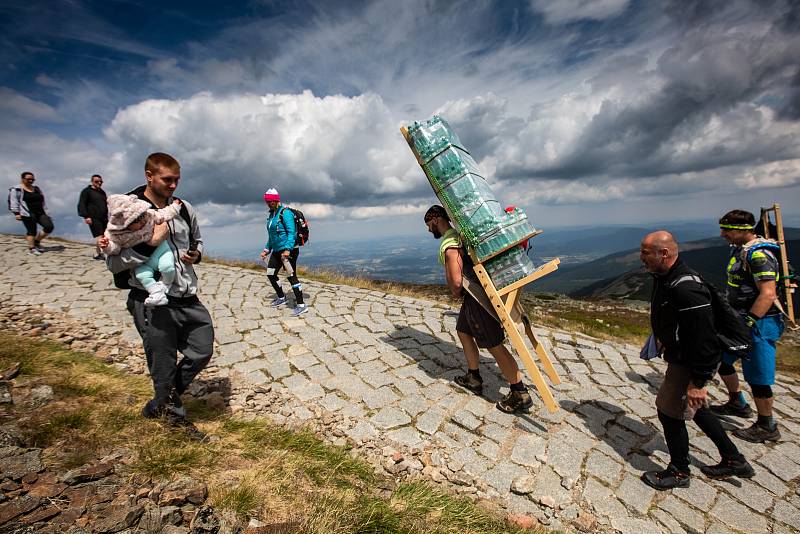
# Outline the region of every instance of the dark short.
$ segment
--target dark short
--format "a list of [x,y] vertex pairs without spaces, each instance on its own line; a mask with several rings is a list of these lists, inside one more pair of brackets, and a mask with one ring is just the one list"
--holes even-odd
[[54,224],[49,216],[43,213],[41,214],[33,214],[30,216],[24,216],[21,218],[26,230],[26,234],[29,236],[37,236],[37,225],[41,226],[43,231],[48,234],[52,232],[54,228]]
[[105,232],[108,220],[97,220],[93,218],[92,222],[89,226],[91,232],[93,237],[97,237],[102,236]]
[[460,312],[456,324],[456,330],[469,335],[474,338],[479,348],[492,348],[502,344],[505,338],[505,333],[500,323],[486,310],[471,295],[467,293],[464,298]]
[[697,410],[688,406],[687,390],[692,377],[689,367],[683,365],[672,363],[668,363],[664,378],[659,388],[656,398],[656,406],[659,411],[671,418],[688,421],[693,419]]

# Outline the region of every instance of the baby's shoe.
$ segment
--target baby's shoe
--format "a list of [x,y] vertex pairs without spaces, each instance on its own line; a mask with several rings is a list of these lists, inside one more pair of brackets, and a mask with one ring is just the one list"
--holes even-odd
[[144,302],[145,306],[155,307],[156,306],[163,306],[168,304],[168,299],[166,294],[167,288],[162,282],[157,282],[148,289],[149,295]]

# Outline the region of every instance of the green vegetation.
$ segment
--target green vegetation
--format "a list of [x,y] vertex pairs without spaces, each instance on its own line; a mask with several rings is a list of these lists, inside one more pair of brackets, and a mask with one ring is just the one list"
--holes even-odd
[[212,410],[198,398],[186,402],[191,414],[202,413],[200,428],[216,438],[211,442],[198,443],[179,430],[140,417],[139,411],[151,392],[148,378],[122,374],[89,354],[71,351],[55,342],[0,332],[0,369],[21,361],[21,372],[15,382],[15,396],[28,388],[49,384],[55,395],[45,409],[14,405],[13,411],[28,445],[45,447],[44,458],[51,467],[65,469],[85,464],[122,447],[132,452],[131,470],[161,481],[184,473],[205,482],[209,488],[209,504],[245,520],[258,516],[274,524],[283,523],[283,532],[332,534],[359,533],[401,534],[522,533],[491,512],[425,481],[402,482],[393,490],[381,489],[395,485],[376,474],[369,464],[352,456],[351,450],[326,444],[309,430],[289,430],[264,420],[242,421]]

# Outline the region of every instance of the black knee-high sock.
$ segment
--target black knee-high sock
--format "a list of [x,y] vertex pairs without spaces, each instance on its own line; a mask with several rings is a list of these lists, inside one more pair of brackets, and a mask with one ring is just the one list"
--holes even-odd
[[658,417],[663,429],[666,443],[670,454],[670,463],[680,471],[687,473],[689,472],[689,441],[688,434],[684,420],[672,418],[658,410]]
[[722,457],[728,459],[740,459],[741,455],[735,445],[729,438],[716,415],[709,409],[704,407],[697,410],[693,419],[699,428],[713,441]]
[[287,278],[291,284],[292,290],[294,294],[296,301],[298,305],[304,303],[303,298],[301,285],[296,275],[293,275]]

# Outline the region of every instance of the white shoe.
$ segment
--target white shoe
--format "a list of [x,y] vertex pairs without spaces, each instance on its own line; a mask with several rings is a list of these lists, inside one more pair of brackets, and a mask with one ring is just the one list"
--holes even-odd
[[38,249],[34,248],[30,248],[27,254],[37,256],[42,254]]
[[145,306],[163,306],[168,304],[168,299],[166,294],[167,288],[162,282],[156,282],[156,284],[149,289],[149,295],[144,302]]

